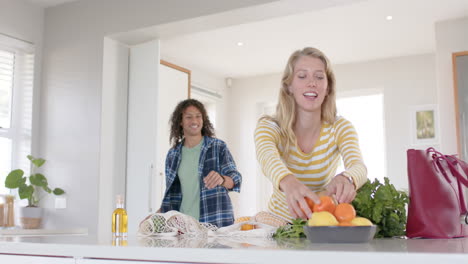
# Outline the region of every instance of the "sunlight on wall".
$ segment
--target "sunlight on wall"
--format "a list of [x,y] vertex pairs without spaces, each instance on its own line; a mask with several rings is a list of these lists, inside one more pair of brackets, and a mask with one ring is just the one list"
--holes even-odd
[[[354,126],[358,134],[360,147],[364,160],[368,170],[368,177],[371,181],[376,178],[382,181],[386,175],[384,121],[384,116],[383,93],[378,93],[376,94],[360,96],[345,97],[337,99],[338,115],[342,116],[351,122]],[[344,170],[343,165],[338,168],[337,172],[340,172]]]

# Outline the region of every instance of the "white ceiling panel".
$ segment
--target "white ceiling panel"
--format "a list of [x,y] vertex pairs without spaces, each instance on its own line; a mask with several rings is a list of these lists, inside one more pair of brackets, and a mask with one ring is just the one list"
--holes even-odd
[[[468,0],[369,0],[291,15],[207,31],[161,39],[161,57],[188,68],[193,67],[221,77],[240,77],[277,72],[281,72],[287,59],[291,52],[306,46],[316,47],[324,51],[334,64],[339,64],[393,57],[435,52],[435,22],[450,19],[468,16]],[[392,20],[386,20],[387,16],[393,16]],[[243,42],[243,46],[238,46],[237,42]]]

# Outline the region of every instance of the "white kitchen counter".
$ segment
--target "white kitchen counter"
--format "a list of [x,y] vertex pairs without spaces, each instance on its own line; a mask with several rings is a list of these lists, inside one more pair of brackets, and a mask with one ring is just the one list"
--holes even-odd
[[468,238],[450,239],[415,239],[411,240],[403,239],[375,239],[369,243],[361,244],[313,244],[305,239],[291,239],[278,241],[259,238],[246,238],[242,239],[228,238],[203,238],[199,239],[179,238],[150,238],[130,236],[126,243],[109,239],[100,240],[93,236],[83,235],[60,235],[56,236],[0,236],[0,263],[51,263],[137,263],[141,261],[159,263],[295,263],[312,263],[316,261],[323,261],[327,264],[336,263],[377,263],[381,264],[390,263],[426,263],[468,263]]

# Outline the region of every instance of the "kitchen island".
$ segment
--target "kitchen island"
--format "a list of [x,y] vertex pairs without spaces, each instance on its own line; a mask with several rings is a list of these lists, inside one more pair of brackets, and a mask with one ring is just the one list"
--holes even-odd
[[404,239],[400,238],[384,239],[374,239],[370,243],[356,244],[314,244],[305,239],[291,239],[277,240],[262,238],[244,238],[222,237],[195,238],[173,237],[147,237],[129,236],[127,240],[107,238],[102,239],[89,235],[58,235],[54,236],[0,236],[0,263],[40,263],[90,264],[165,263],[292,263],[312,263],[317,261],[328,264],[333,263],[377,263],[381,264],[422,263],[427,264],[438,263],[468,263],[468,238],[448,239]]

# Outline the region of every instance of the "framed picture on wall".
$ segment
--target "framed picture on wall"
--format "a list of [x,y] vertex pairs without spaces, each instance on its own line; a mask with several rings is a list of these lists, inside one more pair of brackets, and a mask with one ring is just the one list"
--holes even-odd
[[437,105],[419,105],[411,107],[410,113],[411,123],[411,133],[412,141],[413,145],[435,145],[439,144],[439,120],[438,116]]

